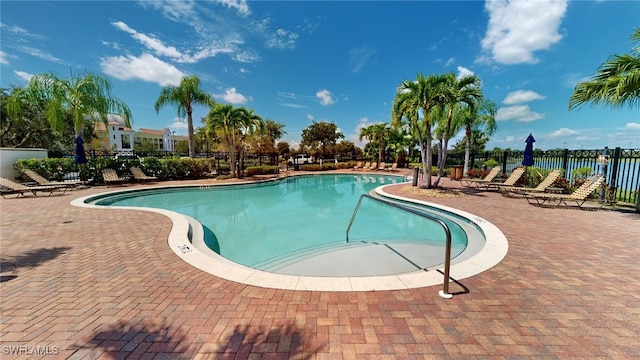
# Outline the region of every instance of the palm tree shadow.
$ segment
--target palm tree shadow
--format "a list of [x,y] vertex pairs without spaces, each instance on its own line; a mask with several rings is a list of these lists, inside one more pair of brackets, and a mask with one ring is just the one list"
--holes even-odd
[[232,359],[241,358],[243,359],[255,357],[260,358],[265,355],[270,354],[276,357],[280,356],[283,358],[307,359],[314,358],[316,353],[324,347],[324,345],[309,345],[311,339],[306,339],[302,329],[292,323],[277,327],[273,327],[267,330],[264,326],[256,327],[245,325],[237,325],[234,331],[223,343],[227,343],[226,348],[222,348],[224,352],[219,352],[214,359]]
[[84,344],[74,344],[72,348],[78,350],[89,349],[93,355],[99,355],[103,358],[119,359],[132,358],[139,358],[145,356],[152,358],[191,358],[196,354],[190,353],[189,344],[182,329],[174,327],[144,321],[137,324],[131,324],[125,321],[120,321],[100,330],[96,331],[88,342]]
[[36,267],[41,265],[46,262],[54,259],[71,249],[70,247],[55,247],[53,248],[42,248],[34,250],[12,257],[1,258],[0,261],[0,282],[5,282],[16,278],[18,275],[13,274],[17,269],[22,268]]

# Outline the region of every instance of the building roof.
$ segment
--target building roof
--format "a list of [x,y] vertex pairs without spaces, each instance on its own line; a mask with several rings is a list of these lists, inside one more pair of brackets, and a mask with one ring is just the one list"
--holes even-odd
[[[125,126],[121,123],[117,121],[109,121],[108,124],[110,126],[116,126],[121,129],[125,131],[132,131],[134,130]],[[102,121],[100,121],[95,123],[94,128],[95,131],[107,131],[107,129]]]
[[144,128],[140,128],[138,132],[141,133],[151,134],[156,135],[162,135],[166,134],[169,130],[170,129],[165,128],[161,130],[149,129]]

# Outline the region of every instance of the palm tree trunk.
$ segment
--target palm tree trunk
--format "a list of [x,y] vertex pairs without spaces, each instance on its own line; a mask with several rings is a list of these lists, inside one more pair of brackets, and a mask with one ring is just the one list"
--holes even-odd
[[432,158],[432,149],[431,151],[432,138],[431,140],[432,135],[430,125],[425,116],[426,132],[426,153],[425,155],[426,159],[423,158],[423,163],[425,178],[425,188],[430,189],[432,186],[431,178]]
[[465,151],[465,155],[463,171],[463,176],[468,173],[469,167],[470,155],[471,135],[471,128],[467,127],[466,132]]
[[188,113],[187,111],[188,129],[188,147],[189,157],[192,158],[194,157],[194,131],[192,117],[192,113],[190,110]]

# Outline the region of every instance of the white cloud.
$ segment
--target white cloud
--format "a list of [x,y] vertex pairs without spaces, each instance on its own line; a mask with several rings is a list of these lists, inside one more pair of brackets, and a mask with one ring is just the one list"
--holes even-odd
[[9,65],[10,64],[7,58],[9,57],[8,54],[3,51],[0,50],[0,64],[7,65]]
[[457,78],[460,79],[461,79],[467,76],[474,75],[474,72],[464,67],[460,66],[457,67],[458,73]]
[[335,101],[334,101],[332,93],[328,90],[324,89],[320,90],[316,93],[316,97],[321,100],[320,101],[321,105],[325,105],[325,106],[329,105],[334,104]]
[[34,74],[29,73],[21,71],[14,70],[14,74],[15,74],[20,78],[28,82],[29,82],[34,75]]
[[[130,27],[125,23],[120,21],[116,21],[111,24],[120,30],[126,32],[143,45],[146,49],[151,51],[157,56],[170,58],[180,63],[195,63],[203,59],[214,57],[221,53],[234,53],[237,49],[237,40],[217,40],[208,42],[206,46],[202,46],[192,52],[182,51],[173,46],[168,46],[154,35],[149,35],[141,33]],[[235,55],[236,61],[247,62],[255,61],[256,56],[250,56],[243,53],[239,53]]]
[[640,130],[640,123],[637,123],[631,122],[626,124],[625,129],[628,130],[636,131]]
[[169,126],[170,129],[176,131],[177,133],[181,130],[187,130],[188,128],[188,122],[183,118],[178,117],[174,119],[174,120]]
[[111,24],[119,29],[128,33],[135,39],[141,43],[148,49],[152,50],[156,55],[161,56],[165,56],[173,58],[180,58],[184,55],[173,46],[166,46],[163,42],[152,35],[147,35],[139,32],[131,28],[123,22],[119,21],[116,21]]
[[349,51],[349,67],[351,73],[358,73],[369,63],[375,60],[376,51],[368,46],[361,46],[361,47],[353,49]]
[[451,57],[453,58],[449,58],[444,64],[445,67],[451,66],[455,61],[455,58]]
[[229,103],[234,104],[243,104],[247,103],[248,99],[244,95],[237,92],[236,88],[231,87],[233,88],[230,88],[226,89],[224,94],[213,94],[214,98],[219,99],[221,99]]
[[178,85],[185,74],[172,65],[166,63],[150,54],[144,53],[139,58],[131,55],[101,58],[100,62],[100,66],[103,72],[116,78],[122,80],[140,79],[145,81],[158,83],[162,86],[171,85]]
[[229,7],[237,9],[240,14],[242,15],[246,15],[250,14],[249,6],[245,0],[216,0],[216,2],[223,4]]
[[315,119],[313,115],[309,113],[307,115],[307,119],[310,121],[314,121]]
[[301,105],[292,103],[282,103],[281,106],[292,108],[302,108],[305,106]]
[[518,90],[512,92],[508,94],[502,102],[507,105],[511,105],[524,103],[536,100],[544,99],[547,97],[530,90]]
[[[572,130],[568,128],[560,128],[549,135],[550,138],[565,137],[573,136],[581,134],[578,131]],[[575,139],[578,140],[580,139]]]
[[558,29],[567,9],[567,0],[532,1],[512,0],[488,0],[485,4],[485,9],[489,15],[489,21],[486,34],[481,43],[484,52],[477,61],[485,61],[489,59],[503,64],[537,63],[538,59],[533,55],[535,51],[544,50],[561,40],[562,36],[558,33]]
[[496,121],[503,121],[514,120],[517,122],[529,122],[541,119],[544,117],[543,114],[538,113],[531,110],[528,105],[516,105],[507,107],[499,108],[496,114]]
[[37,57],[44,60],[66,65],[67,63],[64,61],[46,52],[36,48],[25,46],[21,46],[17,48],[22,52],[32,56]]
[[290,49],[295,48],[297,40],[300,36],[296,33],[283,29],[279,29],[267,36],[266,45],[268,48],[285,49]]

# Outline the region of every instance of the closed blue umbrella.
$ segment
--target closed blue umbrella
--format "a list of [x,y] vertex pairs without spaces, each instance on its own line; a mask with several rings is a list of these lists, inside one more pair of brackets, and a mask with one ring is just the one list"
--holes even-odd
[[526,146],[524,152],[524,156],[523,160],[522,165],[526,166],[530,166],[534,165],[533,150],[533,143],[536,141],[532,135],[530,134],[525,141],[526,142]]
[[[77,136],[75,140],[76,146],[75,151],[76,153],[75,158],[75,162],[80,165],[87,163],[87,160],[84,147],[84,143],[83,139],[79,136]],[[82,167],[80,166],[79,167],[79,177],[83,184],[80,188],[85,188],[84,182],[83,173],[80,168]]]
[[78,164],[82,164],[87,163],[87,159],[85,154],[84,143],[83,139],[79,136],[77,136],[75,140],[76,146],[75,151],[76,153],[75,158],[75,162]]

